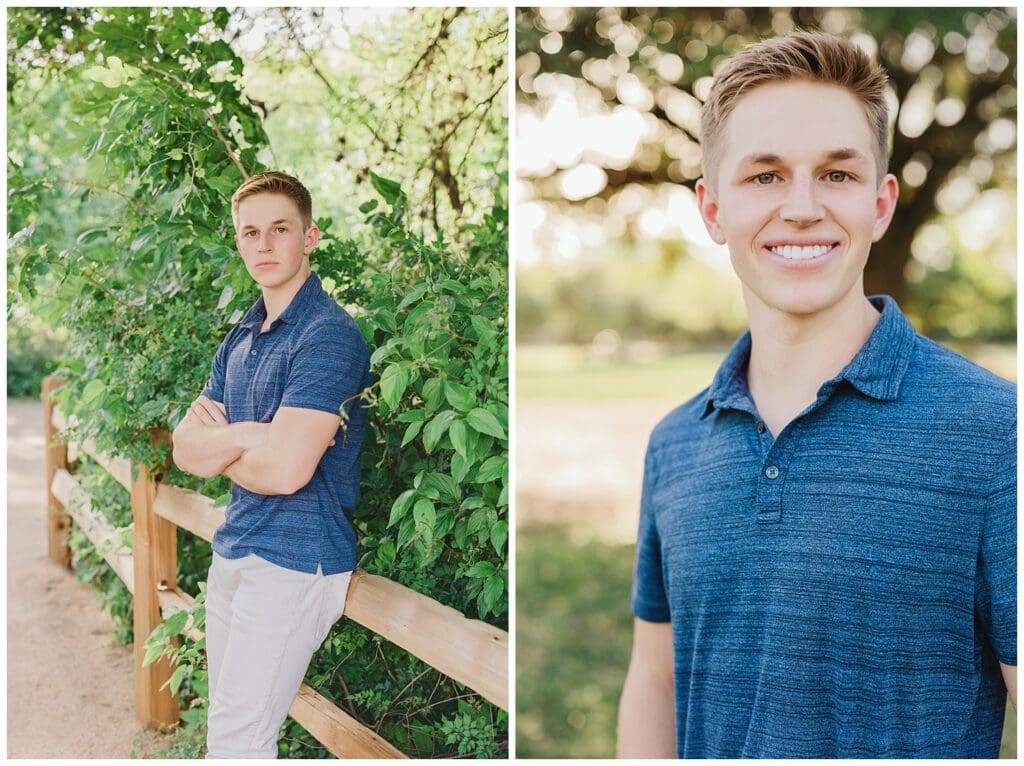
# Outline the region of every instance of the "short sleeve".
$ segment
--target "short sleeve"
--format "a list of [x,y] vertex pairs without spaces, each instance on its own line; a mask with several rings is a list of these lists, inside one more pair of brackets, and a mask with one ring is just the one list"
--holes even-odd
[[645,461],[640,517],[633,585],[631,596],[631,610],[636,617],[651,622],[669,622],[670,616],[664,580],[660,537],[652,497],[657,478],[652,448],[649,444]]
[[1010,433],[1009,443],[997,461],[986,505],[977,563],[977,578],[975,592],[975,606],[978,619],[1000,662],[1009,665],[1017,665],[1016,646],[1016,543],[1016,490],[1017,472],[1016,449],[1016,425]]
[[354,405],[356,397],[369,381],[369,354],[362,336],[354,325],[350,328],[336,325],[324,325],[306,334],[292,353],[288,374],[280,406],[303,408],[338,414],[343,403],[347,403],[346,412]]
[[224,404],[224,393],[229,345],[233,332],[223,340],[214,357],[211,366],[211,372],[202,392],[202,395],[214,401]]

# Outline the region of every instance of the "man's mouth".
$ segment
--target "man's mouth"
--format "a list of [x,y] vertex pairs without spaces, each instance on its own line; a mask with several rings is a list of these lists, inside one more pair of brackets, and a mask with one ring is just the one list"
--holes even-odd
[[801,261],[810,260],[821,257],[832,251],[839,243],[834,241],[803,244],[789,243],[775,243],[764,246],[767,250],[787,260]]
[[256,264],[257,268],[270,267],[275,266],[277,262],[260,262]]

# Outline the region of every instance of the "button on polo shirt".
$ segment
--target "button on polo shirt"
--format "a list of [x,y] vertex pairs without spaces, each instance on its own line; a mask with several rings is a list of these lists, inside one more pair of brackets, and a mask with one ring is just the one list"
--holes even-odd
[[281,406],[305,408],[338,414],[343,404],[348,415],[347,434],[339,428],[334,446],[328,448],[307,485],[290,495],[261,495],[234,484],[224,523],[213,535],[213,549],[223,557],[234,559],[253,553],[282,567],[313,574],[320,565],[325,576],[355,569],[357,541],[350,521],[359,496],[360,452],[365,426],[365,411],[357,394],[371,383],[368,350],[354,319],[323,290],[318,274],[313,272],[281,315],[262,331],[267,315],[262,296],[225,338],[213,360],[211,375],[202,394],[225,405],[228,422],[251,421],[269,423]]
[[836,377],[821,385],[816,400],[774,438],[764,427],[745,381],[751,342],[748,332],[733,347],[708,388],[667,416],[653,431],[647,452],[632,605],[637,618],[672,624],[678,752],[680,757],[998,757],[1006,694],[998,663],[1016,665],[1016,387],[917,333],[888,296],[870,298],[882,315],[864,347]]

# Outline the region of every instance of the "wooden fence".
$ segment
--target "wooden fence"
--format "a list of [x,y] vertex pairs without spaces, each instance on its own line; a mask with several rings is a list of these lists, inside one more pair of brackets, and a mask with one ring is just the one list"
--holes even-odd
[[[196,492],[161,482],[161,469],[139,465],[134,481],[130,462],[99,453],[91,439],[78,446],[61,443],[59,434],[67,424],[49,396],[62,382],[52,375],[44,380],[42,391],[45,421],[49,556],[53,560],[70,567],[67,533],[69,515],[97,547],[108,541],[105,559],[133,594],[137,718],[152,726],[172,724],[179,720],[178,698],[167,689],[159,689],[174,671],[167,657],[143,668],[144,640],[162,620],[161,607],[190,608],[195,600],[177,588],[176,534],[179,527],[209,541],[224,519],[224,511],[214,507],[212,500]],[[356,569],[351,580],[344,615],[389,640],[504,710],[508,710],[508,633],[459,612],[393,581]],[[395,747],[304,683],[288,713],[337,757],[406,758]],[[133,550],[124,550],[118,533],[104,516],[92,508],[89,498],[69,470],[69,448],[87,453],[130,492],[134,532]],[[189,636],[197,641],[204,634],[193,628]],[[170,440],[165,430],[153,438]]]

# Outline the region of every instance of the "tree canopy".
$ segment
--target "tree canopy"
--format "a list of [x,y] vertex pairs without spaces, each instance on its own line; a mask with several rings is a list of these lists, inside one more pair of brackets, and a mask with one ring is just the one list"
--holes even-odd
[[[727,57],[751,42],[797,29],[818,29],[851,38],[878,58],[890,75],[894,123],[890,168],[901,183],[899,206],[889,233],[873,248],[866,274],[866,289],[905,299],[911,287],[934,300],[957,303],[951,287],[969,273],[973,307],[997,304],[999,317],[981,322],[1000,333],[1012,332],[1013,294],[998,277],[973,279],[975,269],[946,256],[966,246],[940,219],[959,215],[993,191],[1004,200],[1014,193],[1016,172],[1016,13],[1014,9],[930,8],[926,15],[909,8],[556,8],[520,9],[517,13],[516,66],[519,119],[534,125],[562,109],[593,116],[594,131],[567,139],[552,137],[553,147],[545,158],[522,157],[517,171],[523,187],[521,198],[551,205],[604,225],[618,217],[617,230],[630,234],[645,206],[624,203],[625,198],[664,185],[692,187],[700,174],[699,112],[716,70]],[[1015,232],[1010,221],[992,221],[987,242],[1011,253]],[[1014,209],[1010,203],[993,205],[991,209]],[[942,318],[932,318],[926,325],[942,325]]]

